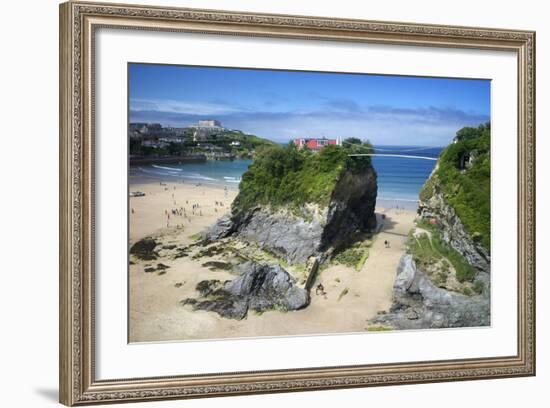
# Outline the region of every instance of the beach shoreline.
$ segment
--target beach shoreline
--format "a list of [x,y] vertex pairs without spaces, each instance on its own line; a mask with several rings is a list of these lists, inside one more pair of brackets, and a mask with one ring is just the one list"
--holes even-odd
[[[129,270],[129,342],[183,341],[187,340],[362,332],[367,329],[367,320],[391,306],[393,284],[397,264],[404,250],[404,245],[417,213],[398,205],[395,207],[376,207],[377,217],[382,224],[369,249],[370,255],[360,271],[338,264],[331,265],[322,271],[318,278],[325,288],[325,296],[311,295],[311,303],[304,309],[292,312],[270,311],[261,314],[251,313],[241,321],[223,318],[213,312],[195,311],[179,302],[196,294],[195,287],[200,281],[209,279],[232,280],[237,276],[230,271],[212,270],[203,265],[220,257],[166,259],[162,257],[152,262],[143,261],[131,262]],[[130,197],[129,246],[146,237],[154,237],[165,246],[194,244],[198,234],[211,225],[220,217],[228,213],[238,191],[200,183],[155,182],[130,183],[130,192],[141,191],[146,195],[139,197]],[[159,263],[169,267],[161,273],[145,273],[146,268]],[[173,214],[171,210],[176,210],[183,215]],[[392,242],[390,247],[385,246],[385,241]]]
[[[253,160],[248,159],[237,159],[232,161],[218,161],[208,160],[202,163],[172,164],[156,163],[149,165],[131,165],[128,171],[130,186],[161,182],[196,185],[206,185],[238,191],[241,178]],[[425,174],[420,176],[416,175],[411,179],[406,179],[407,183],[414,181],[405,191],[395,189],[402,187],[404,179],[400,178],[404,176],[390,176],[378,175],[378,191],[377,206],[384,208],[398,208],[416,211],[418,204],[418,191],[421,187],[425,179],[429,176],[431,169],[425,169]],[[384,166],[380,171],[385,171]],[[378,166],[382,166],[379,162]]]

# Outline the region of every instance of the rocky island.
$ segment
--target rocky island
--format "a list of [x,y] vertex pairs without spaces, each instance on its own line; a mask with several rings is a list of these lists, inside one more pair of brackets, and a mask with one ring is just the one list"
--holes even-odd
[[200,290],[200,297],[185,300],[183,304],[190,304],[196,309],[217,311],[221,316],[241,319],[246,316],[247,307],[261,313],[268,309],[296,310],[305,307],[309,302],[309,292],[315,280],[318,267],[334,255],[376,228],[375,208],[377,189],[376,173],[368,156],[352,157],[350,153],[373,152],[370,144],[360,142],[352,147],[328,146],[318,153],[298,149],[294,144],[263,150],[243,176],[239,191],[229,213],[202,234],[200,246],[214,247],[223,252],[230,248],[241,247],[240,256],[243,261],[232,266],[241,270],[237,279],[223,283],[202,281],[199,285],[208,286],[208,291]]

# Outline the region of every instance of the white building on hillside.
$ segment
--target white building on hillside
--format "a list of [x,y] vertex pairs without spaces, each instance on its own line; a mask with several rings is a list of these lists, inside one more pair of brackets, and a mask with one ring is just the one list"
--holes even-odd
[[193,128],[204,129],[209,130],[207,129],[219,130],[224,129],[220,121],[211,119],[206,119],[208,120],[200,120],[195,124],[190,125],[189,127]]

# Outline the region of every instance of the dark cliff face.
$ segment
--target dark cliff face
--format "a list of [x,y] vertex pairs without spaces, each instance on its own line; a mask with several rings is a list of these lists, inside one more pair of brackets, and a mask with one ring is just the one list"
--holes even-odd
[[375,208],[377,193],[377,176],[375,171],[372,166],[360,172],[347,171],[342,174],[334,189],[328,209],[327,222],[322,235],[322,249],[325,250],[331,247],[338,247],[358,232],[374,230],[376,226]]
[[299,212],[283,207],[273,208],[265,205],[234,212],[229,219],[224,218],[206,232],[205,237],[212,240],[234,235],[246,241],[254,242],[270,252],[284,259],[291,264],[304,263],[312,256],[318,256],[322,258],[326,252],[336,248],[352,239],[355,234],[372,230],[376,227],[375,207],[377,192],[377,176],[372,166],[366,166],[359,170],[343,170],[334,186],[328,206],[316,204],[306,204]]

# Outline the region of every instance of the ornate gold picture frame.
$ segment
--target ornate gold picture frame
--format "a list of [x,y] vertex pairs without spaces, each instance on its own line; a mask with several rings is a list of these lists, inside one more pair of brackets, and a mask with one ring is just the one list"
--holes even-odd
[[[326,389],[527,376],[535,375],[535,32],[528,31],[415,24],[235,12],[79,2],[67,2],[60,6],[60,302],[60,402],[67,405],[116,402],[124,402]],[[422,46],[514,52],[517,57],[517,104],[518,189],[517,304],[517,352],[513,355],[451,360],[365,365],[355,365],[245,372],[231,372],[160,377],[96,379],[95,311],[95,280],[94,202],[95,196],[95,136],[94,53],[96,29],[105,28],[210,34],[238,36]]]

